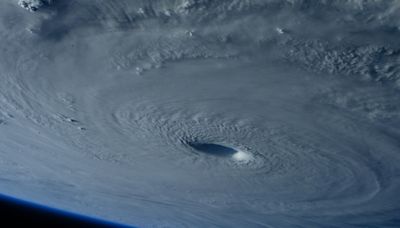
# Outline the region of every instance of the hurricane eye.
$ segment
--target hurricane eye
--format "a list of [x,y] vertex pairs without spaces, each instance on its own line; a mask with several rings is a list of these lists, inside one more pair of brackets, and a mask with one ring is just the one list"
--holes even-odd
[[218,144],[210,143],[189,143],[189,147],[190,146],[197,151],[198,151],[205,154],[222,157],[230,157],[237,153],[239,151],[235,149],[230,147]]

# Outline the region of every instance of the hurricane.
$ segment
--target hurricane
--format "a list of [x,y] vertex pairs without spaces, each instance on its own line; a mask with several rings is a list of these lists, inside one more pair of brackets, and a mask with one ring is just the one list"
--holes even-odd
[[400,2],[394,0],[70,0],[2,0],[0,7],[0,193],[61,209],[139,227],[400,227],[400,47]]

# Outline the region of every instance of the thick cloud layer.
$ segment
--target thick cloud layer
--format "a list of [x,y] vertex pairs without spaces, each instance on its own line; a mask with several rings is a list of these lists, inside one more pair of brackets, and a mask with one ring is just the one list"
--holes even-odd
[[0,3],[0,148],[0,192],[64,209],[144,227],[392,227],[399,225],[400,155],[399,133],[400,121],[400,29],[398,1],[219,0],[162,0],[148,1],[114,0],[24,1],[8,0]]

